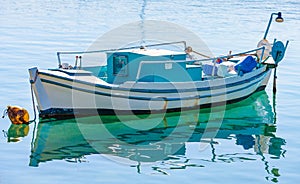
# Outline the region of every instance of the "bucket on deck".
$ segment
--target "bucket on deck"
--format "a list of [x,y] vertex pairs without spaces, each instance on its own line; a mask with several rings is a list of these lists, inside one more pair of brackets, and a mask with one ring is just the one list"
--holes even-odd
[[251,72],[257,65],[257,63],[255,59],[251,56],[247,56],[245,59],[235,65],[234,67],[236,71],[242,71],[240,72],[246,73]]

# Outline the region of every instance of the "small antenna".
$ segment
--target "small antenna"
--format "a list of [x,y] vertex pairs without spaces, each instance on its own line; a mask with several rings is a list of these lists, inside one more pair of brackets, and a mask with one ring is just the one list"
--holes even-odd
[[145,29],[144,25],[145,19],[145,11],[147,4],[147,0],[144,0],[142,6],[141,12],[140,15],[141,21],[140,25],[141,31],[141,41],[140,45],[144,45],[145,43],[145,38],[146,40],[145,35]]

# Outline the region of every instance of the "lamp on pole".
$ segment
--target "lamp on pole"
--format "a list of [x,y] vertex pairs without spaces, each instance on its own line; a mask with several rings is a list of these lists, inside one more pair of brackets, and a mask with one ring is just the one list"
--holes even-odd
[[267,28],[264,35],[263,39],[266,39],[270,26],[273,18],[273,15],[277,15],[276,19],[275,20],[275,21],[280,23],[284,21],[284,18],[283,20],[281,12],[277,12],[279,13],[272,13],[269,21],[268,24]]

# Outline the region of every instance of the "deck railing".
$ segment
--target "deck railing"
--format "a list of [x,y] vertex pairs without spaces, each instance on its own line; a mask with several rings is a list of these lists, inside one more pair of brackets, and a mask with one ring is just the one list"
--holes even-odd
[[[259,59],[259,63],[263,62],[263,58],[265,49],[265,46],[263,46],[261,47],[247,51],[234,54],[227,55],[225,56],[213,57],[204,59],[192,60],[174,60],[156,61],[141,61],[139,64],[138,70],[137,71],[136,80],[137,82],[140,78],[141,72],[143,65],[150,64],[156,64],[173,63],[196,63],[196,62],[200,63],[204,61],[213,61],[214,66],[213,69],[214,70],[215,68],[216,63],[217,59],[225,59],[230,58],[236,56],[240,56],[246,54],[252,53],[258,51],[258,50],[262,50],[262,53]],[[213,70],[213,74],[214,72]]]
[[[173,63],[194,63],[196,62],[201,63],[205,61],[213,61],[214,66],[213,69],[214,70],[216,63],[217,59],[227,59],[232,57],[239,56],[255,52],[259,50],[262,50],[262,54],[261,54],[259,59],[259,63],[262,63],[263,61],[265,46],[261,47],[243,52],[221,56],[215,57],[211,57],[203,59],[191,60],[181,60],[175,61],[175,60],[155,61],[140,61],[136,77],[136,81],[138,81],[140,77],[141,73],[141,68],[142,70],[143,65],[150,64],[154,64]],[[63,67],[62,66],[60,55],[64,54],[67,55],[85,54],[98,53],[109,52],[125,50],[132,49],[141,48],[141,46],[131,46],[133,47],[128,47],[116,49],[95,50],[95,51],[66,52],[57,52],[57,53],[59,68]],[[186,42],[184,41],[179,41],[175,42],[170,42],[166,43],[152,44],[146,45],[143,47],[153,47],[157,46],[170,45],[182,43],[184,44],[184,48],[188,48],[186,46]],[[80,59],[80,68],[79,66],[80,69],[82,64],[81,60],[81,56]],[[77,68],[77,58],[75,63]],[[198,51],[194,53],[198,54]]]
[[98,53],[111,52],[124,50],[135,49],[145,47],[154,47],[168,45],[183,44],[184,48],[187,48],[186,41],[177,41],[175,42],[170,42],[154,44],[150,44],[143,46],[136,46],[128,47],[113,49],[98,50],[90,51],[71,51],[57,52],[58,62],[59,67],[60,67],[62,66],[61,57],[59,56],[64,55],[69,55],[86,54]]

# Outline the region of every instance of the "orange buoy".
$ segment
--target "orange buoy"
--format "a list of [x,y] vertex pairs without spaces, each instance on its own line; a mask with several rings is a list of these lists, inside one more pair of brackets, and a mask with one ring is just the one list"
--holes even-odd
[[6,113],[6,115],[7,113],[9,118],[13,125],[14,124],[29,124],[29,114],[27,110],[21,107],[17,106],[7,106]]

